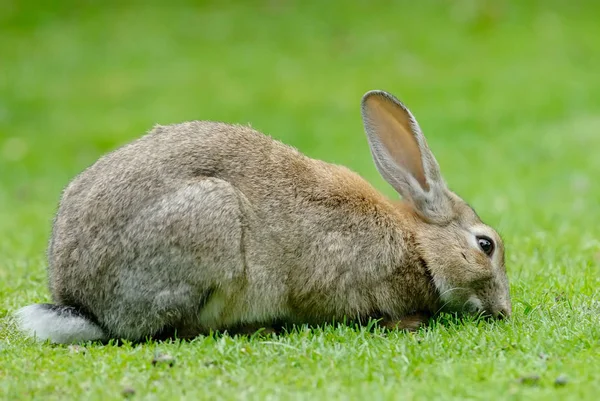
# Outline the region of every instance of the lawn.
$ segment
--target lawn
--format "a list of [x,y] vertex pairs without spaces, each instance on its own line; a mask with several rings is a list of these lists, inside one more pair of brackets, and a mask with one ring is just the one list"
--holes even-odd
[[[241,399],[425,399],[552,399],[595,400],[600,392],[600,98],[600,4],[590,1],[375,1],[223,1],[194,6],[180,2],[130,2],[130,6],[107,2],[101,7],[88,2],[7,1],[0,5],[0,305],[0,399]],[[60,193],[72,177],[104,153],[144,133],[154,125],[198,119],[245,123],[295,146],[312,157],[350,166],[389,196],[395,196],[373,166],[360,119],[359,101],[368,89],[386,89],[407,103],[419,120],[450,186],[474,206],[487,223],[497,228],[504,238],[515,316],[506,322],[487,322],[441,315],[426,329],[410,334],[343,326],[310,329],[303,327],[285,335],[260,337],[210,336],[192,341],[70,347],[33,343],[14,332],[5,317],[22,305],[51,300],[46,285],[45,249]],[[158,353],[171,355],[175,364],[151,362]]]

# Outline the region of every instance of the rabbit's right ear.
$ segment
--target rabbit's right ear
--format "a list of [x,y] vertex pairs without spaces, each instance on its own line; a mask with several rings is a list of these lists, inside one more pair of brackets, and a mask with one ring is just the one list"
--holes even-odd
[[377,168],[382,176],[403,198],[412,203],[415,208],[423,217],[434,222],[447,222],[454,217],[452,202],[446,185],[440,173],[438,163],[429,148],[415,118],[406,107],[391,94],[381,91],[369,91],[362,98],[362,118],[373,158]]

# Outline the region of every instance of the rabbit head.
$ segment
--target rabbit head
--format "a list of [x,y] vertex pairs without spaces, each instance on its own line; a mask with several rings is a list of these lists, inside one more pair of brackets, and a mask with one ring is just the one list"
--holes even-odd
[[393,96],[383,91],[370,91],[362,98],[362,115],[366,133],[376,167],[385,180],[400,194],[415,218],[414,234],[417,244],[416,252],[427,266],[439,295],[441,307],[446,310],[489,315],[497,317],[508,317],[512,313],[508,281],[505,268],[503,241],[495,230],[483,223],[474,210],[463,200],[449,189],[441,176],[438,163],[429,148],[416,120],[409,110]]

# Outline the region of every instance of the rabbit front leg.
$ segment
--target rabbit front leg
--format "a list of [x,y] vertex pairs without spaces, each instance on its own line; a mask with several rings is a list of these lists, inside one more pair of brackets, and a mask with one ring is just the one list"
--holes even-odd
[[395,320],[389,319],[383,319],[379,324],[380,326],[390,330],[405,330],[411,332],[415,331],[422,327],[426,326],[429,319],[430,315],[426,313],[418,312],[404,317],[400,319]]
[[255,335],[264,336],[269,336],[275,334],[280,334],[280,330],[278,330],[275,326],[258,324],[248,324],[240,326],[227,330],[230,335],[251,336]]

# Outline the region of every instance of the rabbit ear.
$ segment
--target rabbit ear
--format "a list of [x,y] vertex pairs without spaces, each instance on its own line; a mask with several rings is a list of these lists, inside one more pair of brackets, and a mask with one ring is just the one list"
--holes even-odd
[[430,150],[416,120],[407,108],[391,94],[381,91],[370,91],[363,96],[362,103],[362,118],[374,161],[377,168],[382,176],[403,198],[412,203],[416,210],[424,217],[430,220],[438,222],[450,220],[454,215],[451,197],[439,170],[439,165]]

